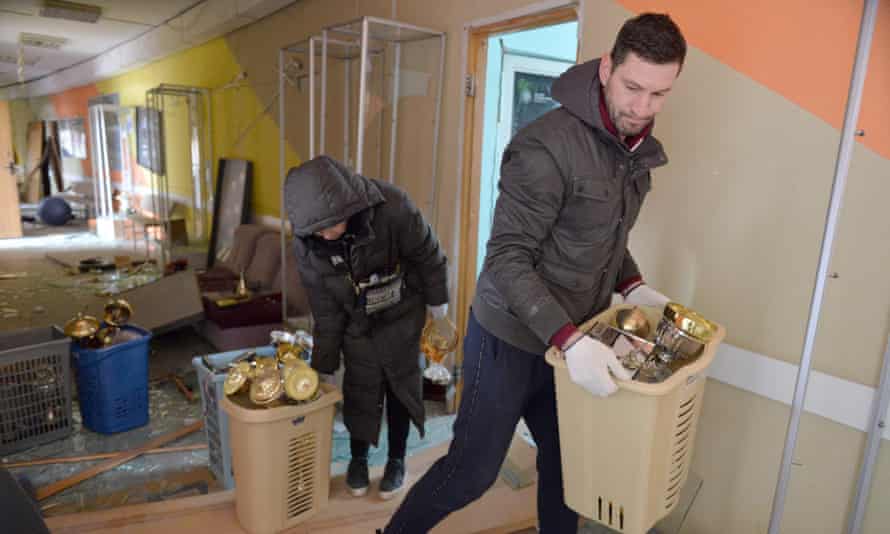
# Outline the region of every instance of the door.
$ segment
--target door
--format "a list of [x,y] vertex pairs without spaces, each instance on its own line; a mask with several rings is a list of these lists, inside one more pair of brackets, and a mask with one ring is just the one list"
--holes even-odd
[[529,55],[516,53],[504,48],[499,85],[500,94],[497,100],[497,121],[494,127],[494,138],[493,157],[488,165],[483,165],[483,175],[480,182],[479,213],[479,223],[477,240],[476,275],[481,271],[485,255],[485,248],[490,232],[498,192],[497,187],[499,176],[501,155],[511,139],[521,129],[545,113],[559,106],[550,93],[553,82],[566,70],[575,63],[555,58],[533,57]]
[[18,190],[16,178],[12,171],[14,163],[9,105],[7,101],[0,101],[0,238],[13,238],[22,236]]
[[574,63],[550,59],[535,58],[511,53],[504,54],[501,81],[500,112],[497,127],[497,143],[496,154],[500,155],[513,136],[522,128],[548,111],[560,105],[550,97],[551,84]]

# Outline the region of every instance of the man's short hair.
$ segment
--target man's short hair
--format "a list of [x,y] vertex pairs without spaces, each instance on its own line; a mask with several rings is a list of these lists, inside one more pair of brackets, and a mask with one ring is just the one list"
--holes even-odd
[[645,13],[625,22],[618,34],[611,52],[612,68],[614,69],[624,62],[629,52],[633,52],[642,59],[651,63],[660,64],[678,63],[681,69],[685,59],[686,51],[686,42],[679,28],[667,14]]

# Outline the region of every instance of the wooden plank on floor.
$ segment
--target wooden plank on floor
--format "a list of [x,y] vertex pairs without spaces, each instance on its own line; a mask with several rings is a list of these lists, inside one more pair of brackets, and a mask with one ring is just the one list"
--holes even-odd
[[[179,518],[188,519],[194,516],[201,520],[206,515],[212,516],[219,511],[223,512],[229,508],[233,508],[234,490],[228,490],[205,495],[176,499],[154,503],[140,504],[93,512],[86,512],[50,517],[45,520],[52,533],[113,532],[129,533],[140,532],[150,532],[157,525],[164,525],[165,534],[180,532],[179,527],[169,530],[169,524],[176,524]],[[234,532],[241,534],[240,530],[229,531],[220,529],[219,533]],[[192,532],[202,532],[200,529]]]
[[[120,455],[122,452],[112,452],[110,453],[100,453],[88,455],[64,457],[46,458],[25,461],[5,463],[0,462],[0,467],[7,469],[44,465],[48,465],[70,463],[79,463],[114,458]],[[148,450],[143,453],[145,455],[152,455],[179,452],[186,452],[207,449],[208,445],[205,443],[198,444],[166,447]]]
[[[208,495],[178,499],[164,502],[127,506],[111,510],[65,515],[47,519],[47,524],[54,534],[80,533],[115,534],[193,534],[197,532],[212,532],[216,534],[246,534],[236,520],[233,490]],[[536,514],[536,484],[516,491],[499,479],[483,498],[450,516],[431,532],[435,534],[458,534],[512,532],[506,527],[520,529],[529,524],[533,525]],[[314,517],[286,531],[287,534],[366,534],[383,527],[404,495],[389,501],[381,501],[373,491],[363,498],[354,498],[346,491],[344,475],[331,480],[331,496],[327,507]],[[408,459],[408,486],[417,480],[448,448],[445,444],[420,453]],[[371,471],[373,485],[382,476],[382,468],[376,468]]]
[[119,455],[100,464],[85,469],[75,474],[37,489],[35,495],[37,500],[42,500],[104,472],[112,469],[142,455],[147,451],[158,448],[203,428],[203,421],[199,421],[192,424],[160,436],[153,439],[141,447],[127,451],[123,451]]

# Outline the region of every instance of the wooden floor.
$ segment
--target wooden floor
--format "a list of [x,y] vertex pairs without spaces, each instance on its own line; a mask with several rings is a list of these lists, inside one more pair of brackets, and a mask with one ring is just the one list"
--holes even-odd
[[[126,506],[110,510],[66,515],[49,518],[47,524],[53,533],[142,534],[197,534],[206,532],[216,534],[246,534],[236,519],[233,491],[226,491],[208,495],[155,503]],[[514,491],[500,479],[480,500],[453,514],[433,530],[433,534],[507,534],[525,530],[536,525],[536,485]],[[287,534],[369,534],[384,526],[400,501],[401,497],[388,501],[381,501],[373,490],[361,498],[352,497],[347,492],[343,476],[331,480],[331,496],[327,507],[316,516],[286,531]],[[408,486],[418,479],[447,449],[447,444],[423,452],[408,459]],[[381,475],[381,468],[372,469],[372,489]]]

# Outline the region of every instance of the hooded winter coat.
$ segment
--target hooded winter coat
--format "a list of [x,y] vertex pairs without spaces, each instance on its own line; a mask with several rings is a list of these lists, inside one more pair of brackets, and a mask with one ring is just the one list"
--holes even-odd
[[[412,421],[423,436],[424,412],[419,357],[419,339],[426,317],[426,306],[447,303],[446,259],[432,230],[406,194],[395,186],[356,174],[332,158],[322,155],[291,170],[287,176],[284,191],[287,214],[293,228],[298,269],[308,294],[314,319],[312,367],[322,373],[333,373],[339,368],[341,351],[345,368],[343,388],[344,400],[344,421],[352,438],[377,444],[380,428],[386,382],[409,413]],[[400,300],[386,309],[368,312],[366,292],[359,287],[375,278],[384,278],[395,273],[401,273]],[[326,241],[314,233],[348,220],[346,233],[338,240]]]
[[604,125],[599,108],[600,90],[599,59],[571,67],[554,82],[551,95],[562,106],[546,113],[516,134],[503,153],[498,197],[485,262],[477,284],[473,308],[475,316],[488,331],[507,342],[529,352],[544,353],[553,335],[569,322],[578,325],[606,308],[619,283],[641,275],[627,247],[629,234],[651,185],[650,169],[667,164],[667,158],[659,141],[650,135],[630,149]]

